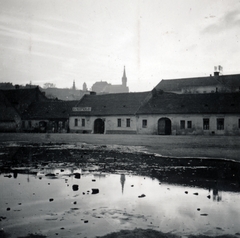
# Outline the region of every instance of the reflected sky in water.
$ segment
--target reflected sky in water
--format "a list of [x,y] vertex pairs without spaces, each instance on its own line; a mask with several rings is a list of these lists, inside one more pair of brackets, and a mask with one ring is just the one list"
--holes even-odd
[[[240,233],[239,221],[240,217],[240,208],[239,193],[219,191],[217,185],[209,190],[163,183],[156,179],[126,174],[109,174],[84,172],[80,169],[51,169],[40,170],[34,175],[13,173],[0,175],[0,187],[1,191],[0,204],[1,227],[9,234],[21,236],[31,233],[38,233],[52,237],[61,236],[72,237],[81,236],[94,237],[121,230],[121,229],[150,228],[164,232],[169,232],[180,235],[201,234],[214,236],[219,235]],[[98,191],[95,195],[93,191]]]

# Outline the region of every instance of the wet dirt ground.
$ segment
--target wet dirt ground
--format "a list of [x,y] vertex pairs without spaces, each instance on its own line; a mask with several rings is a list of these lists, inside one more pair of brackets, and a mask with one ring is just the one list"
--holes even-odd
[[218,237],[240,237],[240,229],[239,225],[240,215],[240,164],[235,160],[198,158],[177,158],[161,156],[141,150],[138,146],[108,145],[95,145],[77,142],[71,143],[55,143],[49,142],[33,143],[23,142],[1,142],[0,147],[0,187],[1,191],[0,200],[0,237]]

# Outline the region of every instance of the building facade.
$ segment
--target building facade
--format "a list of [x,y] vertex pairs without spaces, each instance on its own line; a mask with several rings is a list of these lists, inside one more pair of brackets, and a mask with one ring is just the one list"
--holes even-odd
[[72,107],[76,105],[78,101],[50,101],[48,102],[38,102],[32,103],[26,111],[22,116],[22,123],[21,130],[25,132],[43,132],[60,133],[64,133],[69,132],[69,115],[71,111]]
[[157,86],[154,88],[157,90],[161,90],[166,92],[170,92],[180,94],[184,94],[191,93],[189,94],[204,93],[225,93],[230,92],[228,93],[239,92],[240,90],[240,74],[230,75],[220,75],[220,72],[216,71],[215,71],[213,77],[212,75],[205,77],[183,78],[177,79],[161,80]]
[[124,67],[124,68],[122,80],[122,84],[117,85],[113,85],[108,83],[105,81],[96,82],[92,87],[92,91],[96,92],[98,94],[116,93],[125,93],[129,92],[129,89],[127,85],[127,80],[125,66]]
[[34,87],[36,88],[29,88],[19,89],[21,88],[12,89],[0,90],[0,131],[5,132],[20,132],[22,124],[21,125],[22,116],[28,109],[31,104],[35,102],[46,102],[50,100],[40,91],[38,87]]
[[125,93],[115,94],[93,95],[85,95],[73,109],[70,115],[69,122],[70,132],[85,133],[108,134],[119,134],[117,133],[126,134],[137,134],[137,124],[136,113],[139,108],[146,99],[150,92],[144,92],[142,93]]
[[144,105],[140,108],[136,114],[137,120],[137,134],[178,135],[240,135],[240,93],[228,93],[222,94],[218,93],[212,94],[174,94],[161,92],[157,95],[154,91],[152,98]]
[[[100,133],[107,134],[111,133],[140,134],[171,135],[240,135],[240,93],[228,93],[222,94],[218,93],[200,94],[177,94],[160,92],[152,91],[153,92],[106,95],[94,95],[96,96],[87,95],[82,99],[71,114],[69,120],[70,132],[85,133]],[[136,104],[136,94],[139,97]],[[141,101],[139,99],[141,94]]]

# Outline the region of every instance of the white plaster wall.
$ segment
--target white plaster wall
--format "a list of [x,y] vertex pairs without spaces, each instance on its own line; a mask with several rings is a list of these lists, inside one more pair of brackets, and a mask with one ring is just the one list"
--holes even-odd
[[[92,132],[93,128],[93,123],[91,122],[95,120],[95,119],[93,120],[93,117],[79,116],[74,116],[69,118],[69,126],[70,132],[75,132],[79,131],[80,132],[84,130]],[[82,123],[82,119],[85,119],[85,125],[83,128]],[[78,126],[75,126],[75,119],[79,120],[78,121]]]
[[[221,135],[240,135],[240,130],[238,127],[238,120],[240,119],[240,115],[226,115],[222,114],[216,115],[211,114],[203,115],[194,114],[190,115],[166,114],[161,115],[143,115],[137,116],[137,134],[158,134],[158,120],[161,118],[170,118],[172,125],[172,135],[186,135],[184,134],[193,135],[204,134],[208,135],[212,134]],[[217,130],[217,118],[224,118],[224,130]],[[203,118],[209,118],[209,130],[203,130]],[[180,120],[185,120],[185,129],[180,128]],[[142,120],[147,119],[147,127],[145,128],[142,127]],[[187,128],[187,121],[192,121],[192,128],[190,129]]]
[[[82,131],[88,131],[88,133],[93,133],[94,131],[94,124],[95,120],[100,118],[101,119],[105,121],[105,132],[103,133],[114,133],[115,130],[117,134],[122,132],[121,131],[132,133],[135,132],[136,134],[136,117],[134,116],[129,116],[125,115],[127,116],[107,116],[103,117],[99,116],[99,117],[94,116],[90,117],[86,117],[82,116],[82,117],[73,116],[69,118],[69,124],[70,132],[78,132],[82,133]],[[130,120],[130,127],[126,127],[126,119],[129,118]],[[82,119],[85,119],[85,127],[82,127]],[[118,127],[118,119],[121,119],[121,127]],[[75,126],[75,119],[78,119],[78,126]]]

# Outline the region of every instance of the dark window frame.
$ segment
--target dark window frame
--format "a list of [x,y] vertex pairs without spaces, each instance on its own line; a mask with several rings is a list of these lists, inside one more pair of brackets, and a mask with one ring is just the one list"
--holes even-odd
[[224,118],[217,118],[217,130],[224,130]]
[[77,127],[78,125],[78,119],[76,117],[74,121],[74,126]]
[[210,120],[209,118],[203,118],[203,130],[209,130]]
[[190,129],[192,128],[192,121],[187,121],[187,128]]
[[180,120],[180,129],[185,129],[185,120]]
[[117,121],[117,127],[122,127],[121,118],[118,118]]
[[85,127],[85,118],[83,118],[81,119],[82,127]]
[[126,121],[126,127],[131,127],[131,123],[130,118],[127,118]]
[[142,128],[147,128],[147,119],[143,119],[142,122]]

